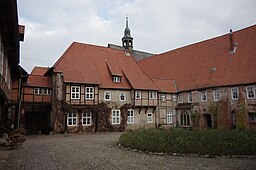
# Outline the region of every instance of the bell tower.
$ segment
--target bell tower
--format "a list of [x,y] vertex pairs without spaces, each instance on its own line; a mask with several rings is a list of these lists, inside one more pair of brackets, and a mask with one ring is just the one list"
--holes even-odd
[[131,32],[128,26],[128,17],[126,17],[126,27],[124,31],[124,37],[122,39],[122,46],[126,49],[132,51],[133,47],[133,38],[131,36]]

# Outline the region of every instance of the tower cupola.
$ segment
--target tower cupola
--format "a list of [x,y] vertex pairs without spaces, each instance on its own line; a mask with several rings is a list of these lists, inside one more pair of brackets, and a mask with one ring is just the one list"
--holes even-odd
[[128,17],[126,17],[126,27],[124,31],[124,37],[122,39],[122,44],[125,49],[132,50],[133,48],[133,38],[131,36],[131,32],[128,26]]

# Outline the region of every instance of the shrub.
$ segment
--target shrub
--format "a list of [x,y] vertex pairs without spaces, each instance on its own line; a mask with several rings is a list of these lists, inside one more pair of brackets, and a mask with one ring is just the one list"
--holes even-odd
[[145,151],[156,152],[172,153],[193,154],[225,155],[252,155],[256,154],[256,131],[250,130],[230,130],[232,131],[218,130],[194,129],[190,130],[182,129],[174,129],[160,130],[150,129],[148,130],[144,130],[130,131],[122,135],[119,140],[122,146]]

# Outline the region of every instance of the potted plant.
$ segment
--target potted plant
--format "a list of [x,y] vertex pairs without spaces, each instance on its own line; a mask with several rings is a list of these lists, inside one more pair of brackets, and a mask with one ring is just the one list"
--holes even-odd
[[9,136],[10,145],[11,149],[17,149],[21,148],[25,140],[26,140],[25,135],[27,134],[26,130],[22,128],[17,128],[19,129],[16,129],[10,132],[8,136]]

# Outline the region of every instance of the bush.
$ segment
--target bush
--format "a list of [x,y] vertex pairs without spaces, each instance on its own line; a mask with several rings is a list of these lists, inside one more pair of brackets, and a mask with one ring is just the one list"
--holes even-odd
[[25,129],[19,128],[17,129],[16,129],[12,131],[8,134],[9,136],[9,140],[12,142],[16,143],[20,142],[24,142],[26,140],[25,136],[27,132]]
[[119,140],[122,146],[140,150],[144,151],[157,152],[171,153],[194,154],[224,155],[256,155],[256,131],[250,130],[232,130],[228,131],[222,130],[215,130],[195,129],[191,130],[181,129],[176,129],[160,130],[150,129],[148,130],[144,130],[130,131],[122,135]]

